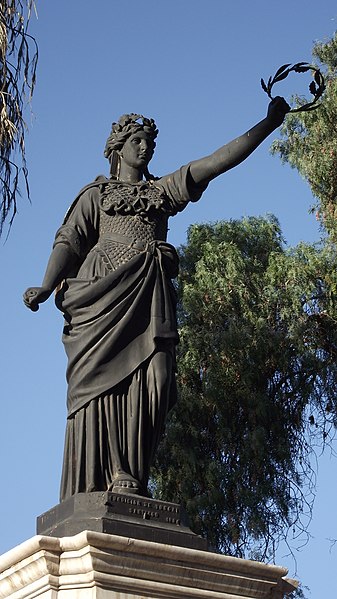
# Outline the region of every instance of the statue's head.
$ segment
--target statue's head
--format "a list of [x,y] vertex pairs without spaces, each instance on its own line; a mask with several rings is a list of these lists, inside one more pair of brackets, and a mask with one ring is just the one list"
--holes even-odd
[[[110,172],[112,177],[118,177],[120,161],[119,153],[122,149],[126,140],[131,136],[141,131],[145,132],[147,136],[153,143],[153,150],[155,147],[155,142],[158,132],[156,125],[153,119],[149,119],[141,115],[132,113],[121,116],[118,122],[112,124],[112,129],[110,135],[107,140],[104,153],[105,157],[110,161]],[[146,166],[144,172],[145,178],[149,178],[149,174]]]

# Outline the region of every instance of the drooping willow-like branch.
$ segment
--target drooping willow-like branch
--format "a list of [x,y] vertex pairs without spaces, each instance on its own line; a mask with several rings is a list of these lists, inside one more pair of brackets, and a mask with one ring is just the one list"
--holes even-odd
[[17,200],[20,193],[20,182],[24,183],[26,195],[29,199],[28,173],[26,164],[25,149],[25,142],[26,124],[24,118],[24,112],[27,105],[31,100],[35,85],[38,51],[35,39],[27,33],[32,11],[36,9],[34,0],[0,0],[0,197],[0,236],[5,223],[8,219],[10,228],[17,210]]

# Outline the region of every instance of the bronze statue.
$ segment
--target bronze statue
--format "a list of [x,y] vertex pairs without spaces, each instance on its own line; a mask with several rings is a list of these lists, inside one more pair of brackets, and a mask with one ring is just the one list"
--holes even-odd
[[249,131],[206,157],[192,162],[167,176],[155,178],[149,174],[148,165],[154,152],[157,130],[154,121],[135,114],[124,115],[113,127],[104,152],[111,165],[111,178],[100,176],[80,192],[57,233],[42,286],[29,288],[24,295],[25,305],[34,311],[56,290],[56,303],[65,316],[63,340],[68,358],[68,415],[61,487],[61,502],[76,493],[108,490],[146,495],[150,466],[163,431],[167,413],[176,401],[175,370],[175,346],[178,340],[175,311],[175,293],[171,279],[178,275],[178,258],[174,247],[166,242],[168,218],[183,210],[189,201],[198,201],[211,180],[242,162],[266,137],[282,123],[289,107],[283,98],[277,97],[270,103],[267,116]]

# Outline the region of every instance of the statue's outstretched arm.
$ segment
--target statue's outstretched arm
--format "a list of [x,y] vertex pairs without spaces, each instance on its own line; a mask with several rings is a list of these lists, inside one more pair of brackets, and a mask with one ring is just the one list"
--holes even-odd
[[33,311],[37,311],[39,308],[39,304],[47,300],[52,293],[61,282],[69,273],[75,261],[76,257],[69,247],[69,246],[63,243],[58,243],[54,248],[49,259],[44,278],[41,287],[31,287],[27,289],[23,295],[24,304]]
[[267,116],[251,129],[244,134],[223,146],[212,154],[201,159],[192,162],[190,166],[190,173],[196,184],[206,184],[214,178],[236,166],[246,159],[261,143],[269,134],[282,124],[285,116],[290,109],[286,101],[282,97],[277,97],[269,104]]

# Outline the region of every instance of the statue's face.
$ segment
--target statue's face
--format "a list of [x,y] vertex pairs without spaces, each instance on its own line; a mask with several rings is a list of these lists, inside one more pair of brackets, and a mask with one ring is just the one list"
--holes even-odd
[[140,130],[129,137],[125,142],[120,152],[120,157],[127,165],[137,169],[143,170],[149,164],[154,152],[154,142],[145,131]]

